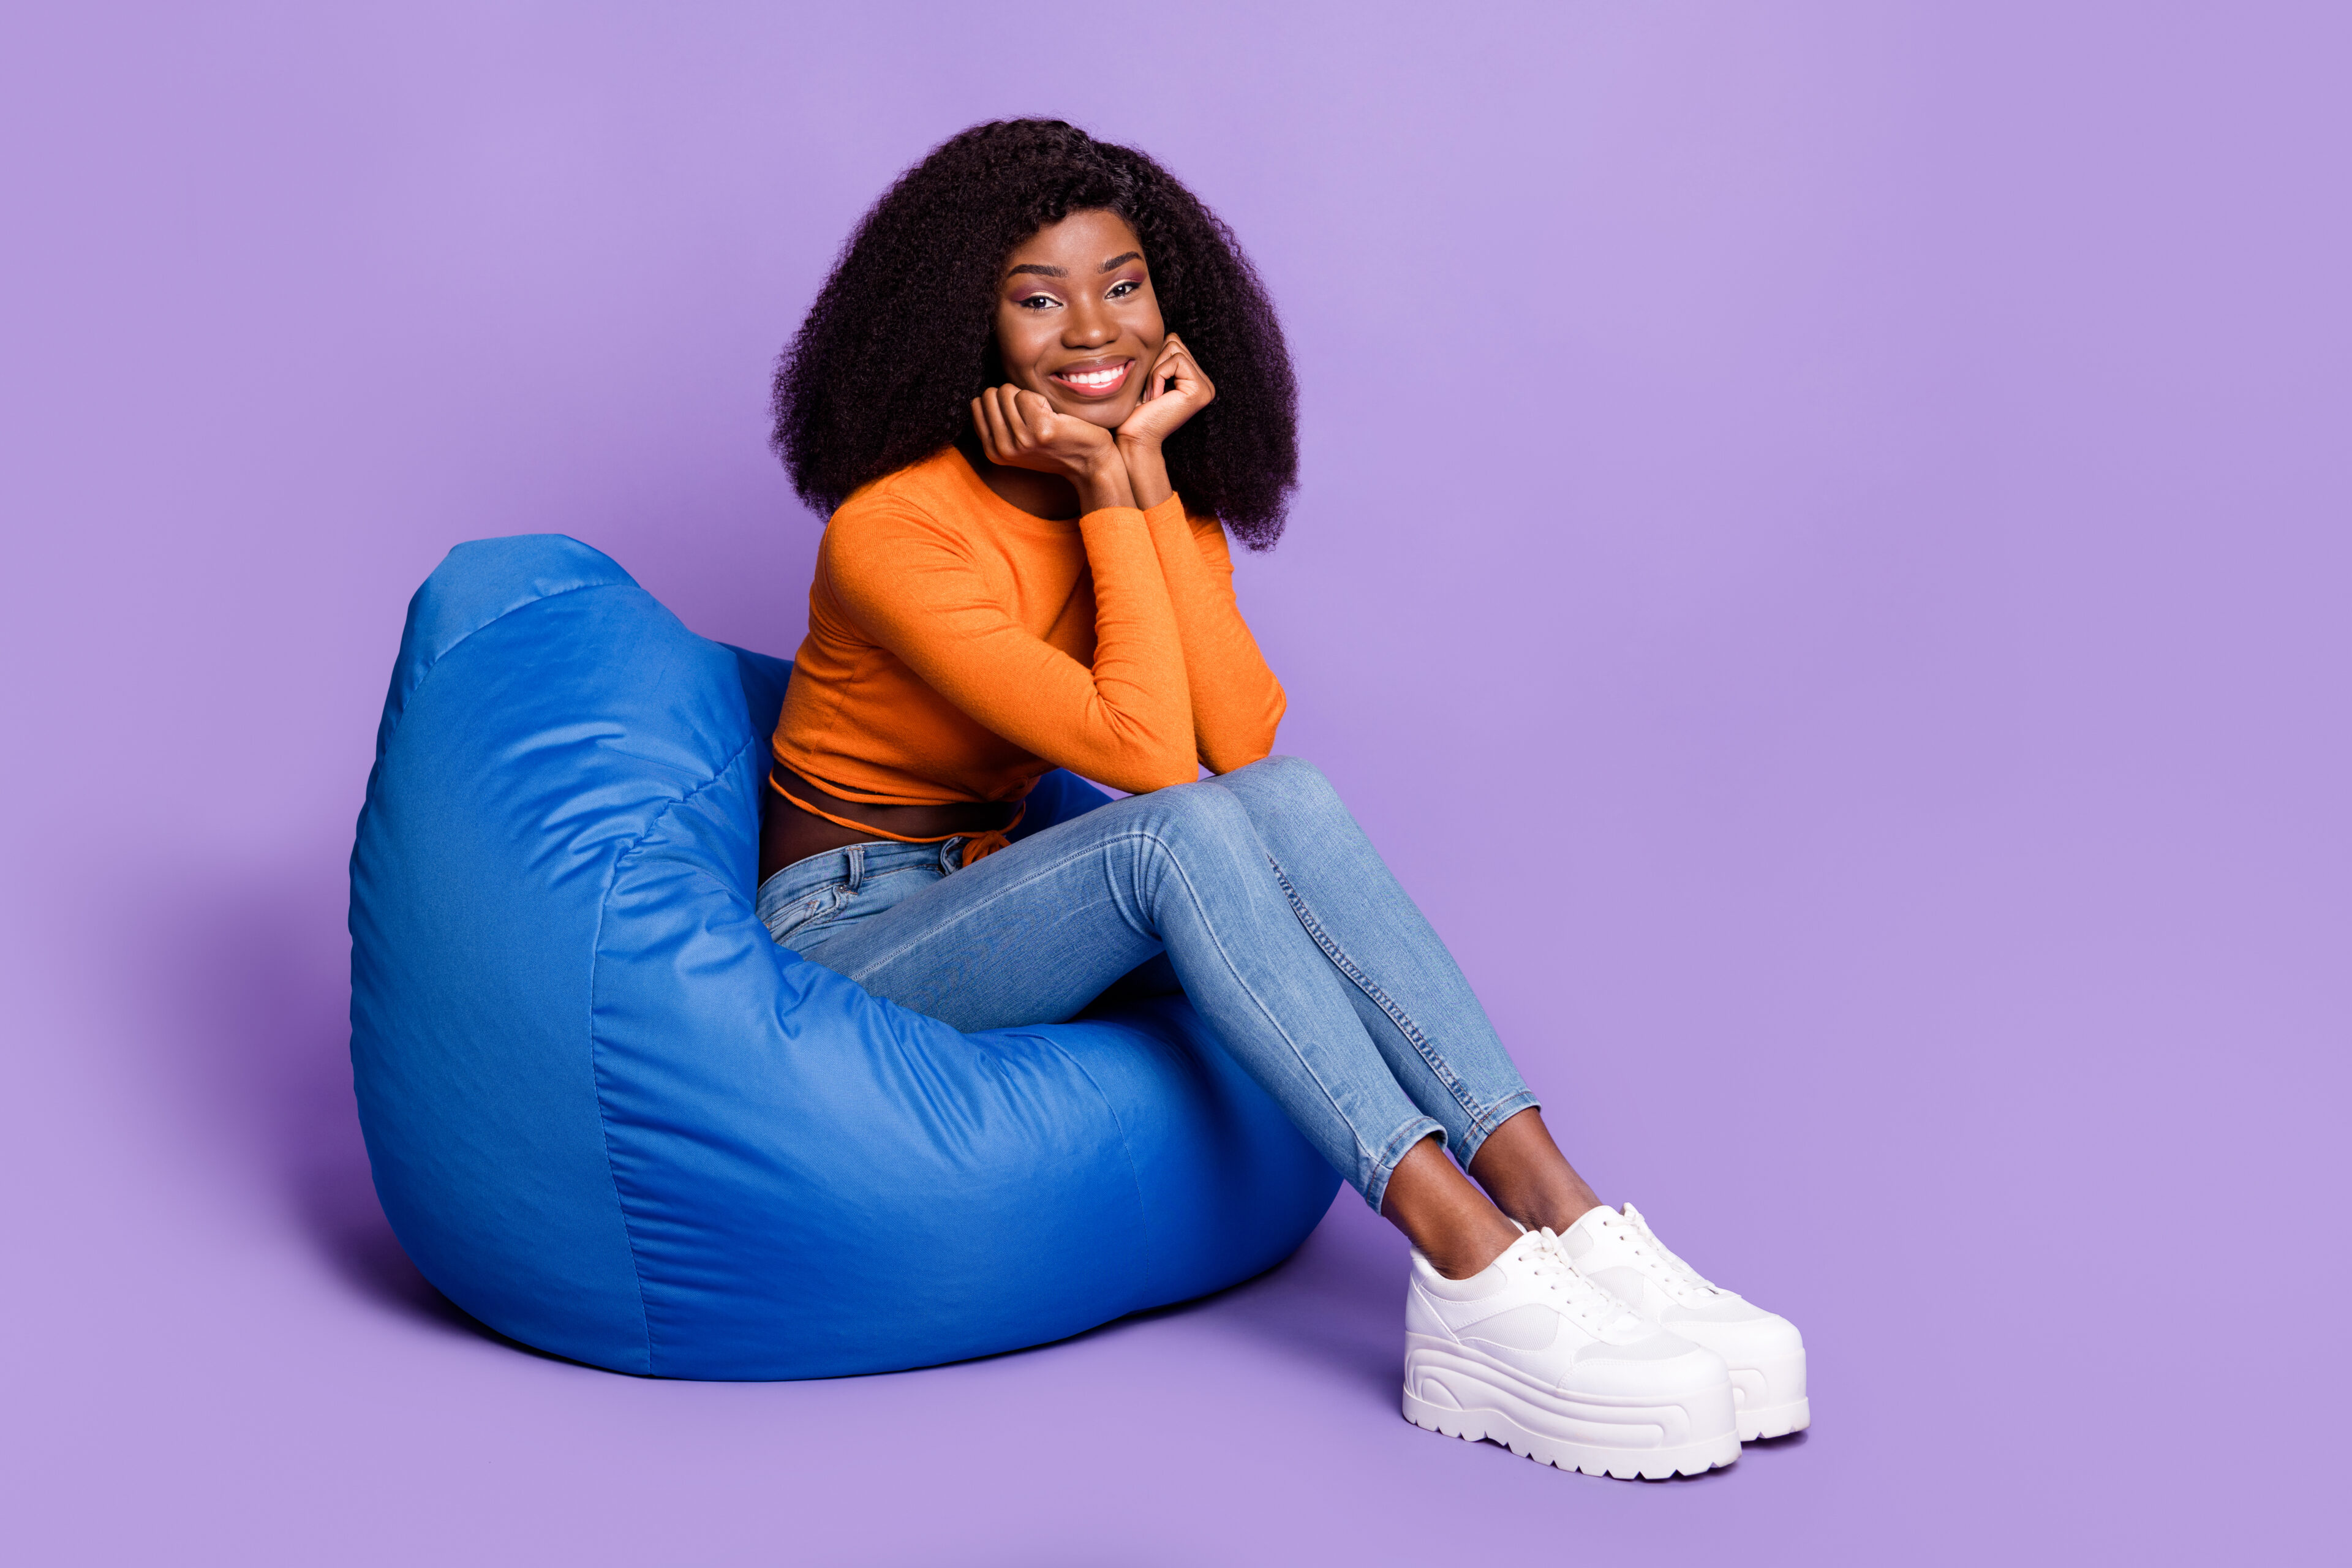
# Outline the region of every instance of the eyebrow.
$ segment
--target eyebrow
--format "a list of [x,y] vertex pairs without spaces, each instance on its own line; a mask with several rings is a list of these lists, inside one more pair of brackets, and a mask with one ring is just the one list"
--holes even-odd
[[[1020,264],[1008,268],[1007,277],[1024,274],[1034,274],[1055,279],[1066,278],[1068,274],[1065,268],[1043,264]],[[1108,272],[1128,262],[1140,259],[1140,252],[1129,251],[1104,262],[1098,271]]]

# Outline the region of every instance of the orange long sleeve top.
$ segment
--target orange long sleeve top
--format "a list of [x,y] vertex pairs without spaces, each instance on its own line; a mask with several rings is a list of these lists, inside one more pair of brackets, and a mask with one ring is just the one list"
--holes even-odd
[[1237,609],[1227,539],[1214,519],[1188,518],[1178,497],[1151,509],[1106,508],[1072,521],[1038,519],[995,496],[953,447],[859,489],[831,518],[819,548],[805,637],[772,742],[774,758],[819,786],[847,799],[879,805],[1019,800],[1055,765],[1133,794],[1237,768],[1270,753],[1286,700]]

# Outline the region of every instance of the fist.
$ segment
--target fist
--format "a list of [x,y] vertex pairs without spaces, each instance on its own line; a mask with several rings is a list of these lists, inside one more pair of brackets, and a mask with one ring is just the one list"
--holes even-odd
[[971,404],[973,425],[985,456],[992,463],[1080,479],[1099,470],[1105,461],[1117,461],[1114,433],[1084,419],[1056,412],[1044,395],[1007,384],[986,388]]
[[1215,389],[1178,336],[1170,332],[1146,381],[1141,401],[1118,430],[1119,439],[1156,447],[1215,398]]

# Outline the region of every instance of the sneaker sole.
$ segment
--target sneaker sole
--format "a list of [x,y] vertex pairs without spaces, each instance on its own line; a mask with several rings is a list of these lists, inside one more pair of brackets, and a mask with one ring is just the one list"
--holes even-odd
[[1743,1442],[1780,1436],[1803,1429],[1810,1425],[1810,1410],[1806,1386],[1806,1359],[1802,1350],[1790,1356],[1748,1366],[1735,1365],[1728,1369],[1737,1404],[1738,1436]]
[[1750,1410],[1743,1406],[1738,1413],[1738,1436],[1742,1443],[1781,1436],[1806,1429],[1810,1425],[1810,1398],[1800,1398],[1790,1403]]
[[[1562,1404],[1562,1412],[1547,1412],[1518,1391],[1498,1384],[1476,1363],[1447,1356],[1442,1362],[1409,1355],[1402,1407],[1404,1417],[1423,1429],[1469,1441],[1492,1441],[1537,1462],[1595,1477],[1664,1479],[1731,1465],[1740,1457],[1740,1436],[1735,1427],[1728,1384],[1722,1389],[1721,1409],[1692,1411],[1676,1403],[1654,1406]],[[1715,1425],[1718,1416],[1721,1429],[1710,1436],[1672,1446],[1613,1444],[1591,1441],[1538,1429],[1533,1422],[1563,1422],[1591,1427],[1645,1426],[1663,1431],[1675,1426]],[[1454,1401],[1450,1406],[1414,1393],[1416,1385]],[[1637,1419],[1645,1413],[1657,1415],[1653,1423]]]

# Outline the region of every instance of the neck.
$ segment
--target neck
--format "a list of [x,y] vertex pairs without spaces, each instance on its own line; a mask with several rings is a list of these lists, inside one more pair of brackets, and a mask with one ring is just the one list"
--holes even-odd
[[983,483],[998,497],[1017,509],[1036,517],[1057,521],[1074,520],[1082,514],[1076,488],[1062,476],[993,464],[983,456],[976,437],[968,431],[956,444]]

